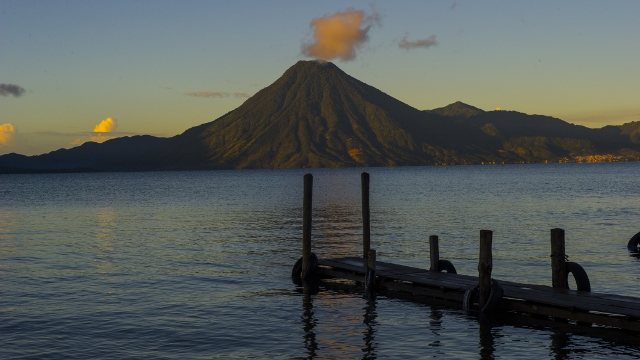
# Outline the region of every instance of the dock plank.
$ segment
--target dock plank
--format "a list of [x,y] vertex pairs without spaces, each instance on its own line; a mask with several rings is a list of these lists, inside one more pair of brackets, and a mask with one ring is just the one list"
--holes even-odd
[[[543,285],[523,284],[497,279],[503,287],[506,298],[547,307],[547,313],[553,313],[561,310],[572,314],[578,312],[589,313],[594,312],[629,317],[633,322],[640,318],[640,299],[633,297],[559,289]],[[444,299],[460,301],[461,295],[468,289],[475,287],[478,283],[478,278],[473,276],[435,272],[424,269],[380,261],[376,261],[376,269],[378,277],[386,287],[400,291],[410,291]],[[347,271],[353,273],[353,279],[363,276],[365,269],[362,258],[348,257],[349,258],[320,259],[318,264],[340,271],[334,272],[334,276],[340,276],[341,272]],[[527,306],[515,302],[509,306],[515,309],[527,309]],[[606,320],[604,325],[619,324],[619,319],[614,322]],[[637,328],[638,324],[627,325],[622,328]],[[580,315],[591,319],[595,317],[589,315]],[[425,288],[418,291],[415,286]]]

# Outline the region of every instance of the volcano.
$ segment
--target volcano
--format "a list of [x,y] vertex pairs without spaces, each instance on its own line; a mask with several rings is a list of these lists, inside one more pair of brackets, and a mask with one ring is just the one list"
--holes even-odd
[[283,168],[410,165],[427,165],[439,161],[438,157],[447,152],[445,145],[461,145],[465,137],[492,139],[476,127],[472,126],[462,132],[456,130],[456,124],[441,115],[422,112],[348,75],[333,64],[314,61],[300,61],[285,72],[277,81],[257,93],[238,108],[212,122],[195,127],[176,137],[158,156],[157,163],[168,168],[183,167],[198,169],[233,168]]
[[29,157],[15,154],[0,156],[0,172],[67,171],[75,169],[109,171],[324,167],[389,166],[494,163],[553,162],[574,159],[640,159],[640,123],[636,122],[618,126],[607,126],[601,129],[591,129],[548,116],[529,115],[513,111],[487,111],[459,102],[438,109],[422,111],[406,104],[350,76],[330,62],[298,61],[273,83],[245,101],[241,106],[213,121],[189,129],[171,138],[140,136],[112,139],[101,144],[87,143],[75,148],[58,150],[47,154]]

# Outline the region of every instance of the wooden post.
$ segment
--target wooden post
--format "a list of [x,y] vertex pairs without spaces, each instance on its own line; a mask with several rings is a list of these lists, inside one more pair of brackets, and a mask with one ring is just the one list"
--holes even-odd
[[369,194],[369,174],[364,171],[361,175],[362,206],[363,228],[363,258],[367,258],[370,248],[370,217]]
[[431,235],[430,237],[429,235],[430,257],[430,271],[434,271],[438,272],[439,271],[438,267],[439,259],[439,240],[437,235]]
[[492,261],[492,231],[488,230],[480,230],[480,250],[478,267],[479,275],[479,305],[481,310],[484,307],[488,300],[491,292],[491,283]]
[[304,176],[304,186],[303,209],[303,227],[302,250],[302,277],[303,279],[311,257],[311,238],[312,216],[312,200],[313,178],[312,174],[309,173]]
[[565,250],[565,231],[559,228],[551,229],[551,255],[552,277],[552,287],[554,288],[567,289],[566,255]]
[[367,255],[367,269],[365,279],[365,290],[368,294],[372,294],[374,290],[375,286],[376,260],[376,250],[369,250]]

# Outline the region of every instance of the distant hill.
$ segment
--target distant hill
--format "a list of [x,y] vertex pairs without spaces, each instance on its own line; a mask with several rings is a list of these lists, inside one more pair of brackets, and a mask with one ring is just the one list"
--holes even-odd
[[350,76],[331,63],[299,61],[272,84],[261,90],[236,109],[211,122],[191,128],[171,138],[140,136],[112,139],[101,144],[87,143],[75,148],[29,157],[13,154],[0,156],[0,172],[61,171],[87,170],[108,171],[268,168],[379,166],[457,164],[627,160],[640,160],[640,122],[590,129],[547,116],[529,115],[513,111],[487,111],[459,102],[437,109],[420,111]]
[[445,116],[465,119],[479,114],[484,113],[484,111],[480,109],[470,105],[464,103],[460,101],[451,104],[444,107],[438,108],[431,110],[423,110],[427,112]]
[[0,155],[0,173],[52,172],[89,171],[120,171],[143,170],[154,170],[153,165],[148,161],[151,153],[169,142],[168,138],[161,138],[145,135],[140,136],[126,137],[112,139],[103,143],[88,142],[71,149],[61,149],[45,154],[33,156],[27,156],[15,154]]

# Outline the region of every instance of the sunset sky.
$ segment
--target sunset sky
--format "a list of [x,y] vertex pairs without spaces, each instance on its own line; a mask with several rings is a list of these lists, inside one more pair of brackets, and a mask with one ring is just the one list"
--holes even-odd
[[[139,134],[170,136],[223,115],[272,82],[299,60],[316,58],[321,51],[345,72],[420,110],[441,107],[458,100],[489,111],[497,108],[554,116],[573,123],[594,127],[640,120],[640,1],[404,1],[400,2],[338,1],[17,1],[0,1],[0,153],[38,154],[91,141],[103,141],[111,137]],[[337,26],[349,35],[346,53],[334,52],[316,38]],[[355,27],[342,26],[332,14],[361,15]]]

